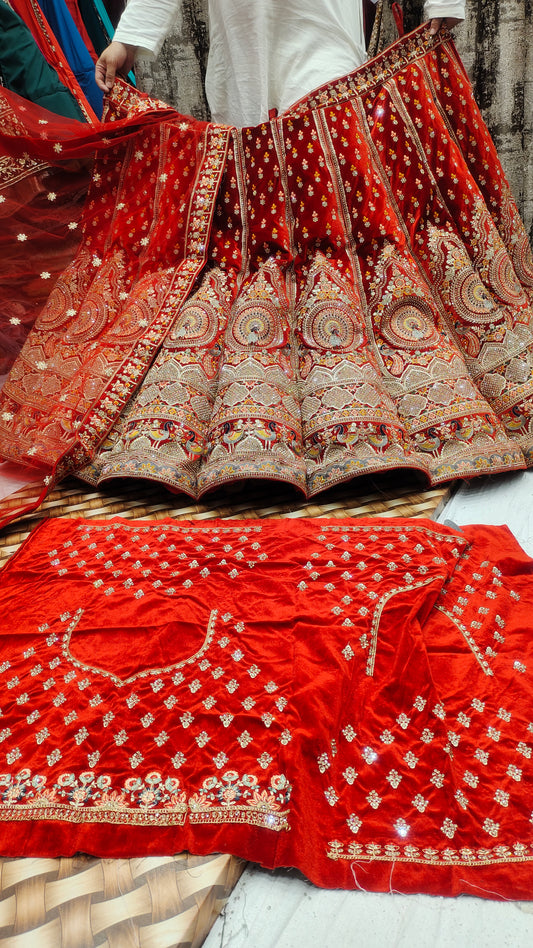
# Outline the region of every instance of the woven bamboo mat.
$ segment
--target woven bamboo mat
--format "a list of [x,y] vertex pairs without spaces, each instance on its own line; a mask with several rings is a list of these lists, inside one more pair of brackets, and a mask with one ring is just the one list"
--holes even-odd
[[197,857],[184,854],[175,857],[104,860],[81,856],[70,859],[4,859],[0,865],[0,948],[92,948],[99,945],[108,948],[199,948],[241,874],[244,863],[236,858],[224,855]]
[[[106,860],[82,856],[70,859],[0,859],[0,948],[154,948],[196,948],[203,943],[218,913],[222,910],[244,866],[241,861],[231,856],[195,857],[184,854],[157,859]],[[46,517],[108,519],[114,516],[135,519],[221,519],[288,517],[347,517],[388,516],[433,517],[450,494],[449,487],[427,490],[410,474],[395,473],[385,476],[364,478],[331,490],[309,503],[293,490],[278,485],[249,482],[221,491],[199,503],[155,485],[123,481],[95,491],[73,478],[61,484],[37,511],[0,532],[0,564],[13,554],[33,528]]]
[[[350,517],[389,516],[432,517],[449,496],[450,486],[426,490],[411,473],[394,472],[390,474],[362,478],[324,493],[309,502],[293,489],[272,483],[250,481],[229,487],[197,502],[183,495],[172,494],[162,486],[136,481],[115,481],[112,485],[97,489],[90,488],[74,478],[66,480],[48,495],[47,499],[37,511],[0,531],[0,563],[15,552],[34,527],[45,518],[56,517],[106,519],[116,516],[131,519],[161,519],[166,518],[200,520],[218,518],[222,519],[288,517]],[[27,489],[28,499],[32,497],[32,486]]]

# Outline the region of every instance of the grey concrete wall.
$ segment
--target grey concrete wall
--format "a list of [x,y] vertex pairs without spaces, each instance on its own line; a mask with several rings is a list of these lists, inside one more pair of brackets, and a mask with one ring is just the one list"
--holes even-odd
[[208,33],[207,0],[183,0],[181,17],[167,39],[157,60],[139,60],[136,71],[139,88],[174,106],[183,113],[192,115],[198,118],[208,118],[208,109],[203,86],[208,49]]

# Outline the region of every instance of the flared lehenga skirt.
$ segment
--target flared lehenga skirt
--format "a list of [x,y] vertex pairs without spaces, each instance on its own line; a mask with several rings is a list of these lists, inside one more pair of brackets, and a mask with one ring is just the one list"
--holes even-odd
[[0,450],[4,458],[45,467],[50,482],[71,471],[93,484],[120,477],[151,479],[196,497],[227,482],[256,478],[285,481],[309,496],[361,474],[399,469],[419,470],[430,483],[529,466],[532,454],[533,333],[531,326],[533,263],[527,235],[453,43],[421,27],[348,77],[323,87],[279,117],[254,128],[227,128],[170,115],[154,102],[124,88],[117,90],[102,137],[115,120],[144,112],[151,117],[132,137],[101,146],[84,215],[84,238],[76,256],[57,283],[3,389],[0,406]]

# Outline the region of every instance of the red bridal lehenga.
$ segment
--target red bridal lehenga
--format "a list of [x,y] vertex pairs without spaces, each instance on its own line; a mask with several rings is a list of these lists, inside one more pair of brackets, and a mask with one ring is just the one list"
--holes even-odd
[[[10,112],[19,129],[4,132],[7,153],[65,165],[97,151],[78,251],[57,281],[4,386],[0,404],[0,453],[10,463],[34,466],[49,485],[71,471],[92,484],[119,477],[151,479],[195,497],[226,483],[252,477],[288,482],[309,496],[360,474],[406,468],[421,472],[430,483],[526,467],[531,459],[533,338],[531,326],[533,263],[529,244],[493,145],[452,42],[420,28],[350,75],[316,91],[278,118],[257,127],[239,129],[196,122],[122,86],[110,103],[104,125],[44,124],[36,111]],[[14,238],[27,257],[33,250],[23,228]]]
[[[1,251],[10,268],[0,287],[6,302],[0,318],[16,328],[34,315],[32,306],[71,255],[10,370],[0,401],[0,441],[7,481],[34,472],[37,496],[70,471],[92,483],[123,477],[148,478],[196,496],[229,481],[257,477],[286,481],[309,495],[366,472],[411,468],[431,482],[526,467],[531,455],[533,260],[522,224],[452,42],[421,28],[352,75],[319,90],[278,118],[252,129],[198,123],[120,85],[101,125],[59,119],[1,90],[3,163]],[[319,521],[185,523],[45,520],[3,569],[0,586],[0,676],[3,696],[0,735],[0,853],[49,856],[82,850],[108,856],[225,851],[272,866],[296,866],[319,886],[529,898],[533,860],[531,563],[504,527],[456,529],[416,520]],[[29,508],[8,501],[0,525]],[[83,183],[89,169],[93,177],[82,213]]]

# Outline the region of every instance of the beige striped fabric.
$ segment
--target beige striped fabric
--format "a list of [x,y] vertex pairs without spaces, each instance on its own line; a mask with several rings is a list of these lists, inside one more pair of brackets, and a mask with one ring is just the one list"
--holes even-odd
[[0,948],[131,948],[197,948],[201,945],[239,877],[244,864],[234,857],[223,855],[200,857],[184,854],[173,857],[105,860],[82,856],[66,859],[0,859]]

